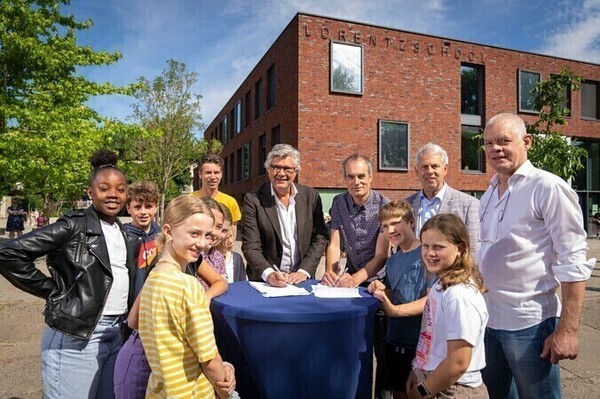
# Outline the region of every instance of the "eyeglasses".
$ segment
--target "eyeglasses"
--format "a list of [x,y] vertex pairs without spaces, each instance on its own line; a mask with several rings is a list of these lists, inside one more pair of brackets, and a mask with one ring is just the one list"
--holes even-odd
[[277,174],[282,171],[287,175],[292,175],[295,171],[296,173],[296,168],[286,167],[277,166],[273,165],[270,165],[269,168],[274,174]]
[[[503,221],[506,208],[512,191],[509,187],[508,194],[504,197],[500,199],[496,206],[500,205],[503,201],[503,207],[498,212],[498,217],[497,224],[493,230],[495,230],[495,237],[488,239],[480,239],[480,243],[490,245],[494,244],[498,241],[498,237],[499,225]],[[488,209],[489,205],[495,190],[499,187],[499,183],[494,186],[494,187],[490,196],[485,206],[483,211],[480,216],[480,222],[481,224],[489,212]]]

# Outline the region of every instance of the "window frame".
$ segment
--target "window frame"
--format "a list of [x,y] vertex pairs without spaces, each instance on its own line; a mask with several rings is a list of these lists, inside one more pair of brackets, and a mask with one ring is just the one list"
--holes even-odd
[[[385,119],[378,119],[378,170],[391,171],[400,171],[405,172],[410,170],[410,123],[406,121],[389,120]],[[383,148],[384,142],[383,133],[383,125],[386,124],[401,125],[405,126],[404,139],[405,140],[404,159],[406,164],[405,166],[397,165],[384,165],[384,152]],[[398,152],[402,152],[395,148],[389,153]],[[400,144],[400,149],[402,146],[400,142]]]
[[[538,75],[538,80],[537,84],[541,83],[542,76],[541,72],[534,71],[525,69],[518,69],[518,112],[523,113],[534,114],[538,115],[541,111],[533,109],[527,109],[522,107],[522,94],[523,96],[522,89],[522,73],[529,74],[533,74]],[[530,95],[529,91],[526,95]]]
[[[340,93],[361,96],[364,94],[364,45],[332,40],[330,42],[330,91],[333,93]],[[361,51],[359,55],[360,60],[353,60],[360,62],[360,75],[359,90],[347,90],[334,87],[334,74],[336,61],[341,65],[341,55],[336,56],[336,48],[338,45],[341,50],[342,46],[357,48]],[[343,67],[348,70],[350,70],[346,66]]]

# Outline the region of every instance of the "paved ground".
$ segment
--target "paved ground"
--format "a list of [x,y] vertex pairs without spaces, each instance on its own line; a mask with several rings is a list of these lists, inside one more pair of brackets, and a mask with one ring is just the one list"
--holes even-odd
[[[0,399],[35,398],[41,397],[39,370],[39,345],[44,324],[42,315],[43,301],[16,289],[0,276]],[[600,398],[600,347],[597,343],[600,338],[600,263],[597,263],[594,272],[587,285],[580,337],[581,348],[579,357],[575,360],[561,362],[564,397],[568,399]],[[589,257],[594,257],[600,260],[600,240],[589,239]],[[8,237],[0,235],[0,243]],[[0,227],[4,227],[4,220],[0,220]],[[40,268],[44,267],[43,261],[39,261]],[[319,270],[322,274],[323,266]]]

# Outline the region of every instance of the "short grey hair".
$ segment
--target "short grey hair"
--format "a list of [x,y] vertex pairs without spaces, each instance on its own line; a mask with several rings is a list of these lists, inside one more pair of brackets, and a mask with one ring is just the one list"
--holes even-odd
[[521,139],[527,135],[527,129],[525,123],[521,117],[515,114],[511,113],[500,113],[491,118],[487,123],[485,129],[486,130],[493,125],[498,124],[506,126],[513,133],[519,138]]
[[275,144],[272,148],[268,154],[264,166],[266,169],[270,167],[273,158],[284,158],[291,157],[294,161],[296,170],[299,171],[301,170],[300,161],[300,152],[289,144]]
[[372,165],[370,160],[367,156],[356,153],[354,153],[345,159],[342,163],[342,170],[344,178],[346,178],[346,173],[345,169],[348,162],[351,161],[353,162],[361,160],[365,162],[367,164],[368,168],[368,175],[372,177]]
[[447,152],[443,148],[437,144],[430,142],[421,147],[415,157],[415,166],[419,164],[420,159],[426,154],[435,154],[440,155],[443,165],[448,165],[449,160]]

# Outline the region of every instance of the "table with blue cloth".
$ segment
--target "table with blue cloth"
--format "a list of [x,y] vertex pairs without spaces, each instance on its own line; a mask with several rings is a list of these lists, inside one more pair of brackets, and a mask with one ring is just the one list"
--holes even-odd
[[[245,281],[230,284],[227,293],[212,300],[210,307],[214,322],[217,344],[223,359],[232,363],[236,370],[237,390],[243,399],[256,398],[337,398],[341,399],[360,398],[372,398],[373,336],[374,316],[380,303],[368,293],[365,288],[358,288],[362,298],[317,298],[313,295],[271,298],[264,297]],[[308,280],[299,284],[311,293],[311,285],[317,284],[318,280]]]

